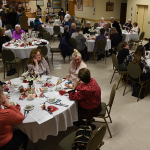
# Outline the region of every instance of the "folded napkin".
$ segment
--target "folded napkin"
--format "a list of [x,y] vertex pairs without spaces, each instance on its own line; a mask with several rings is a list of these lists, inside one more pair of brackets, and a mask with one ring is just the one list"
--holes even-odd
[[20,47],[24,47],[24,43],[23,42],[20,46]]
[[57,107],[53,106],[48,106],[47,109],[48,111],[53,112],[57,111],[59,109]]
[[9,46],[11,44],[9,43],[4,46]]
[[42,85],[42,87],[48,87],[53,86],[54,88],[55,84],[49,83],[45,83],[47,84]]
[[61,95],[63,95],[67,93],[65,90],[60,90],[59,93]]

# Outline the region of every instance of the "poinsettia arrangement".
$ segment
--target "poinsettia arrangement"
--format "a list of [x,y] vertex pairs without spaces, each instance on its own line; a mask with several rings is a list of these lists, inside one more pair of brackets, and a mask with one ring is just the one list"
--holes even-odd
[[22,33],[21,36],[21,37],[25,42],[28,38],[28,33]]
[[98,31],[93,27],[90,27],[92,28],[88,30],[89,32],[94,33]]

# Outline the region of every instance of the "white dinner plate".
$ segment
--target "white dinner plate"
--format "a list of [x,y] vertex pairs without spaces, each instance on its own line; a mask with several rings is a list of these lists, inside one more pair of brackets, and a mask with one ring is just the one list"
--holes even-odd
[[57,100],[57,98],[55,98],[55,100],[51,102],[49,101],[49,97],[47,101],[47,102],[51,104],[56,102]]
[[24,107],[24,110],[30,111],[34,109],[34,105],[33,107],[29,108]]
[[56,89],[55,87],[55,91],[59,91],[64,89],[63,88],[62,86],[61,89]]

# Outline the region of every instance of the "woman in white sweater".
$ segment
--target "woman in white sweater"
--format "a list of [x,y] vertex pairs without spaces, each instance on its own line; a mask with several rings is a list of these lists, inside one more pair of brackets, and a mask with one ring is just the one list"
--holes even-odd
[[129,31],[132,31],[138,33],[139,31],[139,27],[137,27],[138,23],[136,22],[133,23],[133,28]]

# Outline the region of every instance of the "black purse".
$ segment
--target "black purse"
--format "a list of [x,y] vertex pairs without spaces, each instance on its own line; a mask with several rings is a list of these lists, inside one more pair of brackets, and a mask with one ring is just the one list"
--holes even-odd
[[16,74],[17,72],[15,68],[13,68],[7,71],[7,76],[10,76]]
[[84,125],[80,126],[76,133],[72,147],[73,150],[85,150],[88,142],[92,134],[92,130],[91,126],[82,126]]

